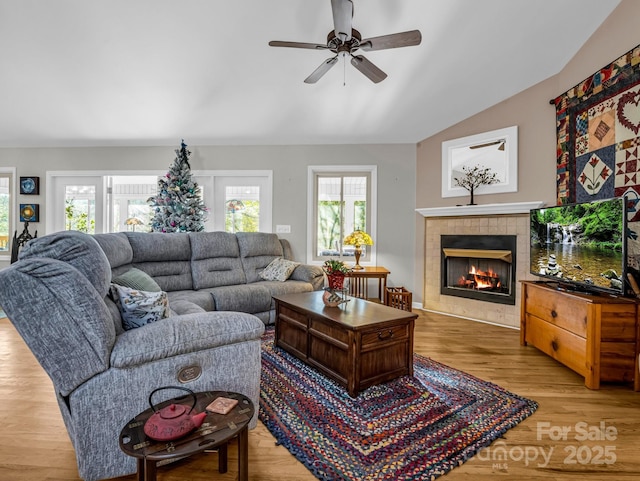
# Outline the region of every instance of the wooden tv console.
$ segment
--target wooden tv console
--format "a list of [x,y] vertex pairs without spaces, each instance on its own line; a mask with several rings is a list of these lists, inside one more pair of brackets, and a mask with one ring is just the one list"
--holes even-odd
[[581,293],[558,289],[554,283],[522,281],[521,321],[521,345],[532,345],[584,377],[586,388],[599,389],[601,381],[620,382],[634,382],[634,390],[640,390],[640,379],[638,375],[639,333],[639,301],[632,299],[612,296]]

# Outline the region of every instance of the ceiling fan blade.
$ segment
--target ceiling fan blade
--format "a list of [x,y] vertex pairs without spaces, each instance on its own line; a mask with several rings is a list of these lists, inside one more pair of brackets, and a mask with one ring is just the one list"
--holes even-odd
[[270,41],[268,46],[279,47],[304,48],[305,49],[315,49],[319,50],[324,49],[328,49],[327,45],[300,42],[278,41]]
[[338,61],[338,56],[336,55],[335,57],[328,59],[324,62],[310,75],[303,82],[310,84],[315,83],[335,65]]
[[335,35],[339,39],[344,43],[351,39],[352,33],[353,4],[352,0],[331,0],[334,23]]
[[387,74],[381,70],[371,62],[364,57],[360,55],[353,55],[351,60],[351,64],[362,73],[370,79],[373,83],[379,83],[387,77]]
[[410,31],[365,39],[360,44],[360,48],[366,51],[370,51],[388,49],[410,46],[418,45],[421,43],[422,37],[419,29]]

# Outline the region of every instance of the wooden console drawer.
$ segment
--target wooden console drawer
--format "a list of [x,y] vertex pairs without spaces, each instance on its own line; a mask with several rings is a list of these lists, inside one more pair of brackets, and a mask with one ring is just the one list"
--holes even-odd
[[543,320],[528,313],[526,319],[526,343],[534,346],[546,354],[557,360],[581,375],[586,376],[589,370],[586,360],[587,343],[586,339]]
[[541,288],[535,285],[527,287],[526,311],[540,319],[547,321],[582,337],[586,337],[587,319],[587,304],[581,299],[574,298],[569,295],[559,296],[550,294],[551,289],[547,288]]

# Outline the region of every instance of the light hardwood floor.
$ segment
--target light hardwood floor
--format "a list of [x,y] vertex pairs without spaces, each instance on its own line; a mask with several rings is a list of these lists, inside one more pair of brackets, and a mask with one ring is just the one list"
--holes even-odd
[[[540,406],[536,413],[508,432],[490,448],[439,479],[486,481],[497,479],[520,480],[640,480],[640,394],[628,386],[605,385],[600,391],[588,391],[579,376],[533,348],[520,346],[518,331],[457,318],[418,311],[415,335],[415,351],[499,385],[515,393],[536,400]],[[78,481],[73,451],[56,404],[50,382],[9,321],[0,318],[0,481]],[[312,481],[316,479],[284,447],[275,445],[274,439],[261,424],[249,434],[250,464],[250,481]],[[237,480],[236,447],[233,442],[229,449],[229,473],[222,475],[217,473],[217,453],[205,454],[159,469],[159,481]],[[128,476],[117,481],[132,481],[136,476]],[[505,459],[491,459],[505,453]]]

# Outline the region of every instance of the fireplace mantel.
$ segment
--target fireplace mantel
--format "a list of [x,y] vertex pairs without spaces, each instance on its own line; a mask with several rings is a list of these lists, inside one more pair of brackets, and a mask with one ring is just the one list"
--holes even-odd
[[533,201],[529,202],[509,203],[501,203],[478,205],[465,205],[445,207],[425,208],[416,209],[417,212],[427,218],[432,217],[462,217],[478,215],[491,215],[520,214],[529,213],[530,210],[544,206],[545,202],[541,201]]

